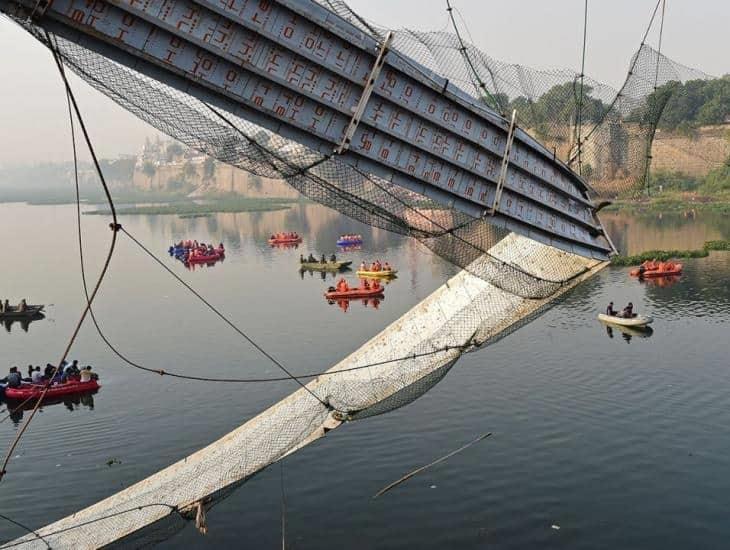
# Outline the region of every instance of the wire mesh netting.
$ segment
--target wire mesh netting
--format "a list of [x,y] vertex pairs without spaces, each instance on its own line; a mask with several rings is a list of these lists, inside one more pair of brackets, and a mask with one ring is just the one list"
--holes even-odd
[[[647,191],[652,142],[665,107],[671,99],[677,84],[695,80],[708,80],[714,77],[664,56],[647,43],[643,43],[629,62],[627,76],[620,90],[585,75],[581,92],[581,74],[569,69],[541,70],[494,59],[453,32],[431,32],[403,29],[395,32],[394,48],[443,76],[505,115],[516,109],[520,125],[585,177],[600,197],[634,197]],[[388,30],[365,21],[340,0],[321,0],[323,4],[365,32],[373,33],[382,38]]]
[[[195,502],[208,508],[252,475],[322,435],[342,422],[386,412],[415,400],[446,374],[462,353],[496,340],[535,316],[559,296],[602,266],[601,262],[552,248],[441,204],[278,135],[237,116],[235,107],[221,111],[190,95],[59,36],[48,37],[40,26],[16,19],[39,40],[58,51],[66,65],[90,85],[160,131],[220,161],[264,177],[284,179],[305,196],[367,224],[416,238],[433,252],[465,270],[329,372],[297,392],[208,447],[104,501],[41,530],[41,535],[54,547],[94,547],[120,540],[141,546],[180,528],[181,518],[190,518]],[[654,133],[675,81],[708,78],[704,74],[675,63],[644,44],[634,56],[626,83],[618,90],[586,78],[579,96],[578,75],[568,70],[542,71],[497,61],[450,33],[395,30],[394,49],[452,81],[504,114],[516,108],[521,126],[573,164],[600,195],[637,194],[643,190]],[[340,0],[321,0],[321,4],[372,36],[383,38],[385,30],[363,20]],[[30,535],[19,543],[44,547],[44,540]],[[138,531],[151,523],[157,526],[150,535]],[[577,119],[584,121],[581,133],[576,128]],[[348,370],[369,363],[377,366]]]

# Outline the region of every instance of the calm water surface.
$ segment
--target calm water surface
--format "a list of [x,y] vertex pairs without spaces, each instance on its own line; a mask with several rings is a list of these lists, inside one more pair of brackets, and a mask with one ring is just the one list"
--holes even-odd
[[[443,380],[410,406],[345,426],[284,461],[288,548],[339,548],[724,548],[730,536],[730,419],[728,371],[730,308],[730,253],[713,253],[709,258],[688,261],[681,280],[665,286],[628,279],[626,269],[606,269],[537,320],[494,345],[463,357]],[[167,216],[122,218],[125,227],[295,373],[325,370],[445,282],[456,270],[413,241],[356,224],[320,206],[305,205],[284,212],[231,214],[188,220]],[[104,347],[91,327],[85,327],[70,356],[95,365],[104,388],[90,400],[45,406],[20,445],[0,486],[0,513],[37,528],[105,497],[209,443],[296,389],[293,383],[230,385],[182,381],[141,372],[124,365]],[[150,367],[213,376],[278,377],[277,370],[123,237],[95,309],[106,334],[129,357]],[[0,230],[5,237],[0,296],[51,304],[46,320],[0,330],[2,367],[56,362],[83,305],[75,241],[73,206],[0,205]],[[278,464],[251,479],[209,513],[209,534],[203,538],[189,525],[163,542],[164,547],[281,548],[281,469]],[[400,277],[387,287],[385,300],[378,305],[352,302],[346,312],[321,297],[331,280],[296,272],[299,253],[332,252],[336,236],[351,230],[365,236],[365,250],[345,254],[349,260],[388,259],[400,269]],[[698,247],[707,239],[730,237],[728,221],[713,217],[639,218],[607,213],[605,219],[623,250]],[[655,318],[653,334],[644,338],[605,329],[594,317],[610,298],[619,303],[630,301]],[[225,243],[229,253],[223,263],[190,271],[164,253],[171,241],[186,237]],[[372,494],[408,471],[433,460],[489,430],[493,436],[373,501]],[[103,217],[83,218],[90,274],[97,273],[110,235]],[[265,242],[271,231],[298,230],[306,239],[299,249],[271,249]],[[17,418],[0,424],[0,442],[4,449],[18,429]],[[0,519],[0,541],[24,532]]]

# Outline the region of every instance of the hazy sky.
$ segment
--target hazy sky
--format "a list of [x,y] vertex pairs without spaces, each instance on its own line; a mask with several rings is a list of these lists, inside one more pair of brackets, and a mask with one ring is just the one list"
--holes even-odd
[[[58,75],[49,52],[23,31],[4,17],[0,18],[0,163],[28,162],[69,159],[71,155],[65,99]],[[474,43],[494,58],[539,68],[564,67],[579,69],[582,32],[583,0],[452,0],[467,23]],[[730,0],[667,0],[663,52],[674,60],[716,75],[730,73]],[[589,0],[588,45],[586,74],[617,87],[623,81],[631,56],[638,46],[657,0]],[[154,130],[75,78],[74,87],[97,150],[103,156],[137,152],[146,136],[156,135]],[[406,27],[428,30],[449,29],[444,0],[350,0],[351,7],[367,19],[392,28]],[[649,42],[656,44],[656,33],[651,33]]]

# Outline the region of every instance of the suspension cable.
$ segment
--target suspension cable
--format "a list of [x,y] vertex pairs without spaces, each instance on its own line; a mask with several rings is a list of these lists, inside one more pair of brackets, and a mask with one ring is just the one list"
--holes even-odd
[[[649,33],[651,29],[659,7],[663,0],[658,0],[653,11],[648,25],[642,38],[639,49],[633,60],[626,77],[621,87],[609,105],[604,109],[603,114],[595,123],[583,139],[584,144],[588,140],[599,127],[606,117],[613,109],[617,102],[622,96],[633,75],[634,70],[639,60],[639,54],[646,42]],[[575,154],[568,159],[567,164],[570,165],[576,158]]]
[[460,51],[466,63],[479,85],[479,89],[491,103],[485,101],[487,104],[496,110],[501,114],[503,110],[494,96],[489,91],[486,85],[482,80],[468,54],[466,46],[464,42],[453,14],[453,9],[450,3],[450,0],[446,0],[447,6],[447,11],[451,20],[455,33],[460,45],[459,51]]
[[7,466],[17,446],[33,420],[50,388],[51,384],[61,365],[66,359],[78,335],[86,317],[106,275],[112,259],[117,239],[118,227],[116,210],[109,189],[101,171],[98,160],[94,151],[85,125],[80,117],[80,111],[65,73],[60,55],[50,38],[50,34],[46,33],[47,44],[52,53],[65,88],[68,103],[73,106],[93,161],[99,175],[112,214],[112,239],[100,274],[84,309],[73,331],[60,360],[49,378],[46,382],[30,414],[17,433],[8,449],[5,457],[0,468],[0,480],[2,480],[7,470]]
[[584,9],[584,19],[583,34],[582,55],[580,77],[580,86],[576,117],[576,140],[578,149],[577,153],[578,157],[578,167],[579,175],[582,175],[582,145],[581,141],[582,119],[582,115],[584,88],[585,66],[586,53],[587,31],[588,5],[588,0],[585,0]]
[[[659,35],[656,66],[655,71],[655,77],[653,89],[656,93],[658,86],[658,81],[660,65],[662,57],[661,50],[662,46],[663,30],[666,4],[666,0],[661,0],[662,9],[661,14]],[[645,178],[645,189],[648,196],[650,194],[651,168],[651,158],[652,160],[651,150],[653,142],[653,133],[650,140],[648,141],[646,155]],[[656,124],[652,131],[653,132],[656,130]],[[656,122],[658,125],[658,117]]]

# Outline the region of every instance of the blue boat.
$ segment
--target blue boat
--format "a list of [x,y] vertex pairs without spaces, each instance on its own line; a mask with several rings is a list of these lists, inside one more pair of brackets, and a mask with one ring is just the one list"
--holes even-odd
[[337,240],[336,244],[339,246],[346,246],[359,245],[363,243],[362,237],[358,237],[346,238],[341,237]]

